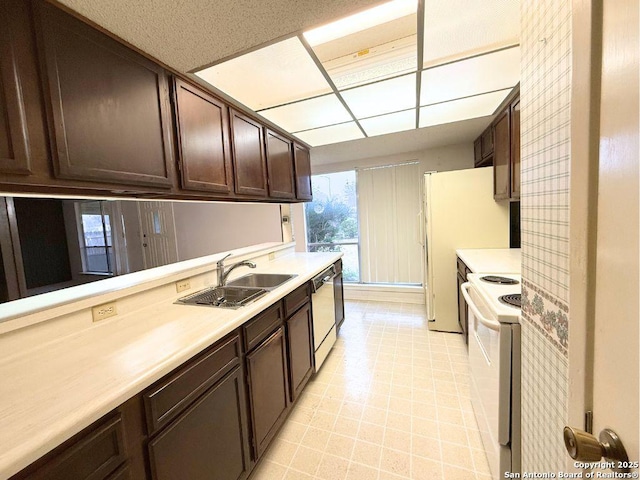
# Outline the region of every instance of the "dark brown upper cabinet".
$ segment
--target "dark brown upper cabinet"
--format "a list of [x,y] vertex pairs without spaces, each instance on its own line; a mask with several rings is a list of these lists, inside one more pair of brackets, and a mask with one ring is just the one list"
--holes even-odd
[[171,186],[173,176],[169,96],[167,74],[162,67],[46,2],[37,2],[38,29],[41,33],[39,49],[42,53],[45,98],[50,122],[50,136],[56,177],[130,185]]
[[295,143],[294,148],[295,169],[296,183],[296,198],[299,200],[312,200],[311,173],[310,157],[309,150],[302,146]]
[[22,34],[23,26],[19,22],[25,15],[20,10],[25,8],[24,2],[12,1],[2,1],[0,5],[0,16],[3,20],[0,30],[0,172],[4,173],[25,174],[31,174],[29,136],[21,80],[22,73],[19,63],[20,57],[17,51],[19,39]]
[[266,148],[269,196],[273,198],[290,199],[295,198],[295,188],[293,154],[293,142],[278,134],[270,130],[266,129]]
[[511,119],[511,193],[510,198],[516,200],[520,199],[521,171],[520,173],[521,163],[521,155],[520,148],[521,144],[520,139],[520,99],[518,98],[510,105]]
[[189,190],[228,193],[233,192],[233,180],[229,134],[228,107],[221,101],[203,91],[177,78],[174,83],[176,124],[178,133],[178,146],[182,189]]
[[230,109],[233,161],[235,181],[235,193],[241,195],[248,195],[256,197],[267,197],[267,176],[262,125],[255,120],[233,109]]
[[510,194],[510,115],[508,109],[498,115],[493,125],[495,139],[494,160],[494,199],[499,200],[508,199]]

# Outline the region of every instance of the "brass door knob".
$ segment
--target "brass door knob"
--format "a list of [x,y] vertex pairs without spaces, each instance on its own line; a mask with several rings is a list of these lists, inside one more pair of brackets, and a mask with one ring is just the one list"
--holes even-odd
[[626,465],[628,463],[628,456],[624,447],[620,439],[616,433],[608,428],[601,431],[598,438],[587,432],[567,426],[565,426],[563,433],[565,446],[569,454],[574,460],[582,462],[599,462],[603,457],[612,464],[610,467],[613,471],[624,473],[631,471]]

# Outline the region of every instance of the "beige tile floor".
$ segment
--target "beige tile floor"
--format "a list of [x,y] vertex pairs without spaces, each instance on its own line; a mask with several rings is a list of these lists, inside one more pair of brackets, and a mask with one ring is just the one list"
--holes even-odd
[[394,303],[348,301],[345,306],[346,318],[336,344],[319,373],[310,382],[253,475],[252,480],[310,479],[339,480],[411,479],[490,480],[489,469],[470,402],[467,350],[460,335],[427,331],[424,306]]

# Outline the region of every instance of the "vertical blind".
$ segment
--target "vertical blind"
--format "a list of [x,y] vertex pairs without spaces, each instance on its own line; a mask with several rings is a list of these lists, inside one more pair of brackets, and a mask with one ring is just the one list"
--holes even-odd
[[397,165],[357,170],[357,179],[361,259],[361,282],[366,283],[393,283],[420,284],[422,280],[422,250],[419,242],[421,193],[420,183],[423,176],[419,163],[408,163]]

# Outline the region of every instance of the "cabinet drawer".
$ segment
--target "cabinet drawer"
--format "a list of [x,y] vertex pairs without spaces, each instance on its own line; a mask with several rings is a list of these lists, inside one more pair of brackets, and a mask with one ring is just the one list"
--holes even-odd
[[307,283],[301,286],[289,294],[284,298],[284,310],[285,318],[289,318],[292,314],[306,303],[310,301],[310,285],[307,281]]
[[123,437],[123,426],[120,414],[116,414],[97,427],[90,427],[90,432],[86,434],[82,433],[71,439],[69,444],[65,444],[51,453],[51,459],[39,468],[33,469],[29,468],[11,478],[13,480],[21,479],[38,480],[61,480],[76,479],[99,480],[105,479],[119,466],[124,463],[126,458]]
[[239,334],[234,335],[222,341],[201,356],[184,367],[179,368],[176,372],[163,379],[143,395],[148,429],[150,436],[172,420],[218,380],[233,368],[240,363],[241,350]]
[[244,334],[244,342],[246,353],[251,350],[274,331],[277,327],[281,325],[283,317],[282,312],[282,305],[280,301],[273,305],[248,322],[243,326]]

